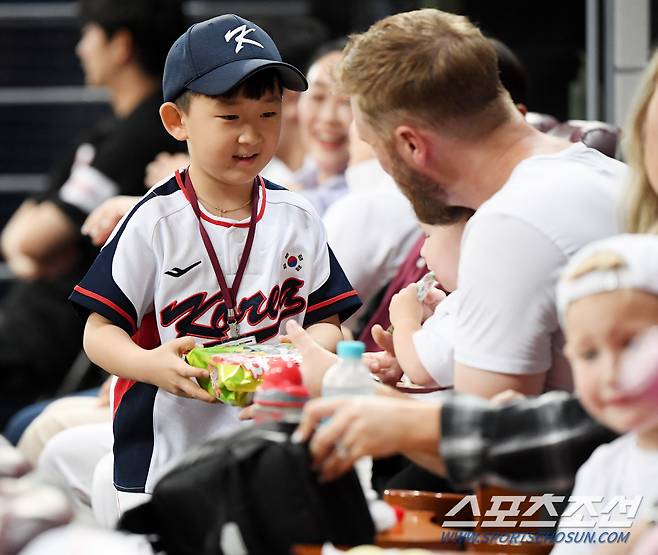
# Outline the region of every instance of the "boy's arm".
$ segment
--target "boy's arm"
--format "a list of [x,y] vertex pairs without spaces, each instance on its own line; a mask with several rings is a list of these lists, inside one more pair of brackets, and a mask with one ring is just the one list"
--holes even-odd
[[309,326],[306,329],[309,334],[320,346],[332,352],[336,352],[336,347],[338,342],[344,339],[340,326],[340,320],[338,315],[333,315]]
[[155,385],[173,394],[213,403],[217,400],[190,379],[194,377],[208,377],[208,371],[188,365],[181,357],[195,346],[194,338],[188,337],[177,338],[151,350],[144,349],[133,342],[130,336],[122,329],[103,316],[92,312],[87,319],[84,334],[84,348],[90,360],[107,371],[120,377]]
[[435,383],[433,379],[422,364],[416,352],[413,340],[413,334],[421,328],[423,316],[423,306],[417,297],[417,285],[413,283],[403,289],[392,298],[389,309],[390,319],[393,329],[393,341],[395,353],[398,363],[406,375],[417,385],[430,385]]

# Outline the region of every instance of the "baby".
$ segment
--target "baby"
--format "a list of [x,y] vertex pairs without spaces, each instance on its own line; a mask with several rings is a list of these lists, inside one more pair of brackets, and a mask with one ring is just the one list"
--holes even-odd
[[395,383],[404,375],[414,384],[427,386],[431,385],[450,386],[453,382],[453,319],[458,301],[457,276],[461,239],[465,226],[474,211],[468,208],[452,207],[443,210],[432,223],[419,223],[426,237],[421,253],[427,265],[443,288],[453,292],[448,296],[438,289],[432,287],[425,296],[419,295],[419,288],[428,284],[412,283],[392,298],[389,308],[392,331],[386,332],[378,325],[372,327],[373,338],[384,351],[366,354],[365,359],[371,371],[386,383]]

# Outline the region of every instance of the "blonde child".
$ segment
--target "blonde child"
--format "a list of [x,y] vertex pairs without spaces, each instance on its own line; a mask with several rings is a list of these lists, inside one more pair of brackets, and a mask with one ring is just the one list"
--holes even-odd
[[[628,347],[650,328],[658,325],[658,237],[651,235],[621,235],[590,244],[577,254],[564,270],[557,289],[558,308],[567,339],[565,351],[573,369],[576,392],[585,409],[599,422],[624,435],[611,443],[598,448],[578,472],[572,496],[599,496],[603,499],[597,506],[601,513],[605,507],[613,507],[609,513],[599,516],[597,531],[611,530],[602,520],[633,522],[634,518],[640,520],[658,496],[658,413],[654,397],[624,387],[626,377],[620,373],[630,371],[621,363]],[[560,542],[554,550],[555,554],[590,552],[593,544]],[[560,526],[562,532],[585,529],[574,527],[574,520],[579,517],[563,516]]]

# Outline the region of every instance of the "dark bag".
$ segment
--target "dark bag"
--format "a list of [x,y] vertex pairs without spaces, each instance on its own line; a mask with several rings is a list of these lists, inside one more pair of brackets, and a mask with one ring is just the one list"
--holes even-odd
[[326,541],[342,545],[372,543],[375,531],[361,487],[354,471],[331,483],[320,483],[312,470],[307,445],[292,443],[289,438],[296,425],[277,422],[267,422],[206,443],[192,452],[158,482],[150,502],[125,513],[118,528],[137,533],[157,536],[154,547],[172,555],[290,554],[293,544],[321,544]]

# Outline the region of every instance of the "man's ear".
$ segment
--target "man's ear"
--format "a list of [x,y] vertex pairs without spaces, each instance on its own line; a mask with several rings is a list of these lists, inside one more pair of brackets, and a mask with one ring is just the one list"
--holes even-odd
[[428,148],[427,139],[423,133],[416,127],[408,125],[399,125],[394,132],[394,142],[397,152],[408,165],[416,168],[423,167],[426,163],[428,156]]
[[168,133],[178,140],[183,141],[189,139],[185,125],[185,115],[179,106],[172,102],[166,102],[159,108],[159,113],[163,124]]

